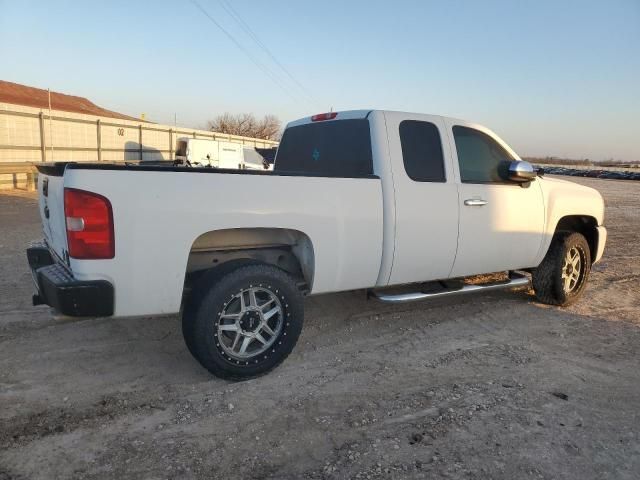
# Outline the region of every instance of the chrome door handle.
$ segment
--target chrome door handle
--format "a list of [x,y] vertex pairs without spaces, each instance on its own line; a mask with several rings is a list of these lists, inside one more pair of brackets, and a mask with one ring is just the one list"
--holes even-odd
[[483,206],[489,203],[488,202],[488,201],[481,199],[468,199],[463,202],[467,206]]

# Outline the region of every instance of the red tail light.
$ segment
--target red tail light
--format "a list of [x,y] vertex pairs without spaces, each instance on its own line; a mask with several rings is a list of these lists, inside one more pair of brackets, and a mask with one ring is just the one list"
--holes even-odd
[[327,112],[329,113],[325,113],[317,114],[312,116],[311,119],[314,122],[318,121],[331,120],[337,117],[337,112]]
[[70,188],[64,188],[64,204],[69,256],[76,259],[112,259],[115,255],[115,245],[112,207],[109,200],[102,195],[82,190]]

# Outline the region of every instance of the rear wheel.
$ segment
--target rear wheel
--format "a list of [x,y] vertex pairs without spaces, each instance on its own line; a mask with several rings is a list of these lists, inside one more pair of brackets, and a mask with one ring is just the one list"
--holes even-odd
[[269,265],[255,264],[240,267],[226,274],[203,279],[206,284],[198,286],[199,293],[183,316],[183,332],[188,348],[199,362],[213,374],[223,378],[239,379],[261,375],[276,367],[290,354],[298,338],[303,325],[303,299],[294,279],[282,270]]
[[533,285],[537,298],[544,303],[563,306],[569,305],[578,300],[585,288],[590,271],[591,263],[589,246],[584,236],[579,233],[563,233],[555,236],[547,254],[540,265],[532,274]]

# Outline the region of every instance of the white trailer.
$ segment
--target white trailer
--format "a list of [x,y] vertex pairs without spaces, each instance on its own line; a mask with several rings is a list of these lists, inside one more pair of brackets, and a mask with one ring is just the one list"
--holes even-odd
[[265,169],[263,160],[259,153],[252,147],[245,146],[238,143],[206,139],[202,139],[183,137],[177,140],[175,159],[191,166],[207,167],[227,169],[252,169],[261,170]]

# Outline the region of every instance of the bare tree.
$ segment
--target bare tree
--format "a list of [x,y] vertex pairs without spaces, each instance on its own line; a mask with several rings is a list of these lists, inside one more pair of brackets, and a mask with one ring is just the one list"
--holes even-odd
[[214,118],[214,119],[208,122],[208,129],[212,131],[234,135],[238,135],[269,140],[279,140],[281,133],[281,122],[275,115],[265,115],[260,121],[251,113],[233,114],[227,112]]

